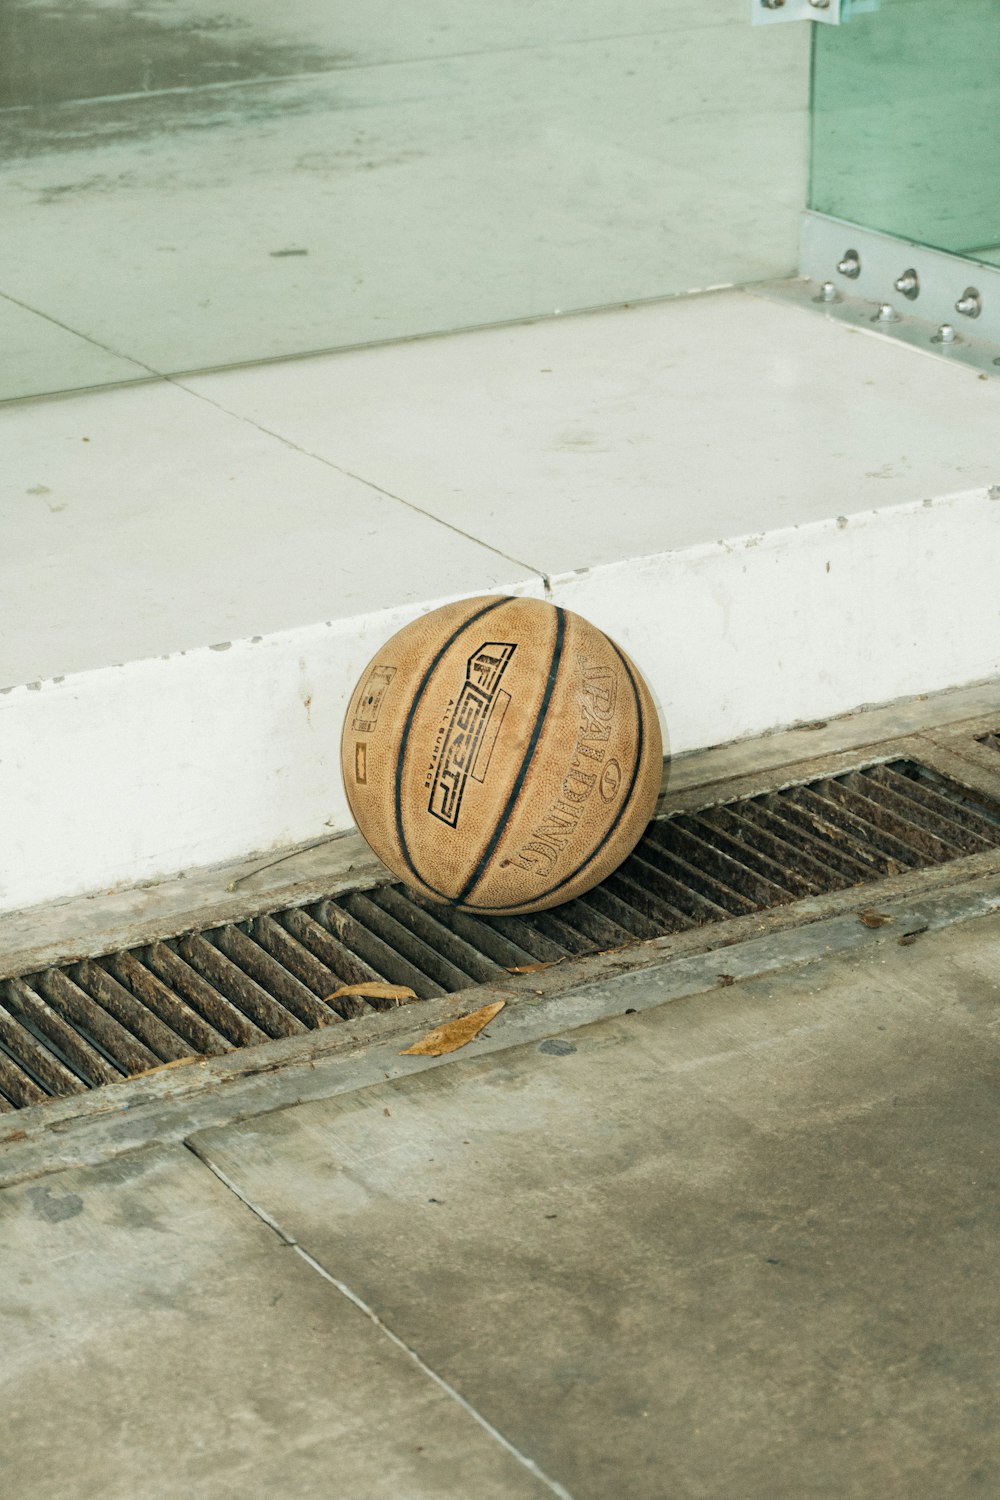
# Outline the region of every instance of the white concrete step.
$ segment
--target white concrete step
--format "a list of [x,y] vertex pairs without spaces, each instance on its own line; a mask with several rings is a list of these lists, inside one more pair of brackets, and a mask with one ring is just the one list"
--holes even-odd
[[674,754],[909,695],[990,679],[1000,673],[1000,382],[738,290],[690,299],[23,405],[0,412],[6,544],[0,556],[0,911],[123,886],[328,835],[349,823],[338,767],[339,727],[352,682],[382,639],[420,612],[453,597],[497,591],[543,594],[588,616],[628,648],[651,683]]

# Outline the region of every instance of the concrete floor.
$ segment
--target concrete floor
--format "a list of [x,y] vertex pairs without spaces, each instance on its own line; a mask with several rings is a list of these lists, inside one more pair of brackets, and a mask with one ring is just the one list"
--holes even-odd
[[867,947],[478,1057],[474,1049],[410,1077],[195,1134],[184,1146],[155,1146],[104,1165],[34,1178],[0,1194],[4,1275],[0,1384],[5,1420],[0,1485],[23,1500],[101,1497],[392,1497],[546,1496],[672,1500],[955,1500],[1000,1494],[996,1141],[1000,922],[996,915],[925,933],[903,946],[890,925]]

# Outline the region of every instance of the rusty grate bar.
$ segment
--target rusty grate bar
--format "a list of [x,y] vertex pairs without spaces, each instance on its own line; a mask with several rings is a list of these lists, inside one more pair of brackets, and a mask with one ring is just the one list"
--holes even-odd
[[[897,760],[654,821],[631,857],[598,888],[554,910],[524,917],[482,918],[436,906],[398,884],[353,891],[313,903],[12,979],[0,986],[0,1113],[99,1087],[185,1057],[216,1054],[329,1026],[396,1005],[396,1001],[330,996],[342,986],[376,980],[407,986],[422,1000],[506,978],[510,970],[621,947],[1000,848],[1000,808],[914,762]],[[979,738],[1000,750],[1000,733]]]

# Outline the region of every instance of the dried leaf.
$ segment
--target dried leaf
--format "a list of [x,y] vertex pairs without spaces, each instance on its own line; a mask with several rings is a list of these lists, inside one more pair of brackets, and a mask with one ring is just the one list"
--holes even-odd
[[[540,962],[532,964],[507,967],[506,972],[513,974],[522,974],[538,972],[553,966],[553,962]],[[554,962],[561,962],[561,959]]]
[[928,924],[923,924],[904,933],[898,940],[899,946],[908,946],[913,945],[916,941],[917,937],[928,930]]
[[418,1042],[403,1051],[400,1055],[440,1056],[457,1050],[474,1039],[504,1007],[506,1002],[501,1000],[487,1005],[472,1013],[434,1028]]
[[858,913],[858,920],[867,927],[873,929],[879,928],[894,921],[893,916],[870,909]]
[[729,973],[719,973],[717,976],[718,983],[724,987],[733,985],[735,982],[735,976]]
[[353,996],[372,999],[395,1000],[401,1003],[418,1000],[416,993],[409,987],[376,981],[372,981],[343,986],[323,998],[325,1003],[330,1003],[342,997]]
[[191,1064],[205,1060],[205,1055],[199,1054],[175,1059],[148,1069],[129,1075],[130,1079],[138,1078],[152,1075],[166,1070]]

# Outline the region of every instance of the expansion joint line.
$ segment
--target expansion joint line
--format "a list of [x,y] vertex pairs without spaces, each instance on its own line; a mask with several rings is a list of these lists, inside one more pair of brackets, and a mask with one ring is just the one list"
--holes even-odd
[[399,1349],[447,1396],[469,1416],[495,1441],[552,1493],[559,1500],[575,1500],[570,1492],[560,1483],[545,1473],[534,1460],[524,1453],[501,1432],[456,1389],[383,1321],[372,1307],[343,1282],[332,1274],[277,1223],[267,1212],[254,1202],[190,1140],[184,1140],[185,1147],[274,1234],[312,1269],[364,1314],[380,1333]]
[[472,543],[541,580],[546,598],[551,593],[548,576],[529,564],[478,537],[454,523],[436,515],[431,511],[359,473],[291,439],[282,433],[245,414],[234,410],[215,398],[184,383],[188,376],[165,376],[170,384],[218,409],[234,420],[245,423],[263,435],[274,439],[290,450],[321,464],[377,493]]

